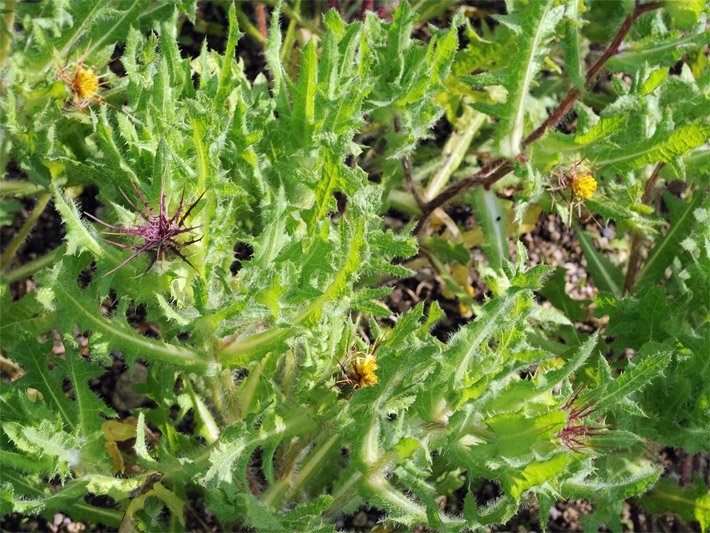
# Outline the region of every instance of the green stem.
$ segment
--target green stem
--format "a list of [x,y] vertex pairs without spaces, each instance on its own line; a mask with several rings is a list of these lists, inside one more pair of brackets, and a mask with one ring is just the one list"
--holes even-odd
[[[630,249],[629,258],[624,284],[624,293],[629,293],[633,287],[641,259],[640,255],[642,246],[643,235],[638,230],[633,233]],[[660,162],[654,168],[646,182],[641,200],[643,204],[649,204],[652,198],[654,189],[658,181],[661,172],[664,166],[664,162]]]
[[269,330],[243,338],[228,339],[217,351],[220,362],[225,366],[231,367],[238,366],[244,366],[258,357],[268,352],[274,346],[286,338],[292,332],[291,328],[274,328]]
[[40,192],[46,191],[45,187],[27,181],[11,180],[0,181],[0,195],[7,196],[30,196]]
[[25,221],[19,231],[8,245],[0,258],[0,271],[4,272],[7,266],[29,234],[46,207],[51,197],[50,193],[46,193],[39,198],[31,214]]
[[38,271],[52,264],[58,256],[62,255],[67,248],[63,245],[46,254],[11,271],[5,276],[5,281],[8,283],[13,283],[30,277]]
[[287,502],[296,495],[305,484],[308,479],[315,473],[325,457],[331,449],[338,441],[338,435],[336,434],[320,442],[311,453],[309,459],[300,469],[294,479],[290,476],[280,480],[265,494],[263,500],[265,504],[273,509],[277,509],[281,507],[282,500],[286,499]]
[[257,41],[260,45],[265,46],[267,42],[267,40],[259,31],[249,18],[242,10],[240,6],[237,6],[236,16],[239,22],[240,27],[244,28],[246,34],[253,39]]
[[468,108],[463,119],[462,128],[458,128],[451,135],[444,147],[440,164],[436,172],[430,179],[424,194],[424,200],[428,202],[441,192],[450,179],[454,172],[458,169],[466,154],[476,133],[488,122],[486,115]]
[[228,39],[225,51],[224,59],[218,80],[218,85],[216,93],[217,97],[214,101],[215,106],[223,105],[224,100],[224,96],[226,81],[231,74],[234,55],[235,50],[238,39],[238,24],[236,18],[236,11],[233,3],[229,10],[229,20]]
[[333,494],[333,500],[331,504],[325,512],[326,515],[333,516],[340,513],[340,509],[346,505],[351,500],[357,497],[357,483],[362,479],[363,475],[360,471],[353,471],[351,477],[345,482],[341,484]]
[[324,441],[312,451],[311,458],[303,466],[300,470],[293,483],[286,493],[286,498],[290,499],[299,492],[311,475],[316,472],[318,467],[331,449],[338,441],[338,435],[336,434]]
[[283,367],[282,392],[285,398],[289,398],[293,384],[295,380],[298,368],[297,360],[293,350],[289,350],[285,356],[285,361]]
[[252,412],[255,398],[257,398],[258,387],[261,382],[262,373],[269,359],[269,354],[257,363],[239,388],[237,399],[238,410],[238,420],[244,420],[248,414]]
[[389,206],[394,208],[406,214],[417,216],[421,216],[422,211],[416,203],[412,195],[407,192],[395,189],[392,189],[389,195],[388,200]]
[[[295,35],[296,19],[291,19],[287,30],[283,46],[281,52],[281,59],[282,63],[287,62],[290,57]],[[301,0],[296,0],[294,6],[294,11],[300,14],[300,10]]]
[[[320,37],[323,35],[322,30],[308,20],[304,18],[287,4],[283,3],[281,7],[282,12],[291,19],[296,21],[297,23],[306,28],[314,34]],[[272,7],[276,7],[279,2],[276,0],[263,0],[264,3]]]

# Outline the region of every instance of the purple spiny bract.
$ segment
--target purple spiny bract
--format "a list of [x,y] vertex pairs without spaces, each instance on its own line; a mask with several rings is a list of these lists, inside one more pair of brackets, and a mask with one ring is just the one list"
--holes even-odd
[[610,429],[610,426],[603,426],[587,425],[584,420],[599,409],[594,407],[594,402],[582,407],[575,407],[574,404],[583,388],[579,388],[561,408],[568,414],[567,421],[564,428],[558,432],[557,436],[565,446],[574,452],[579,452],[586,447],[592,447],[582,439],[589,437],[593,437],[601,435],[605,430]]
[[103,225],[116,231],[106,234],[140,239],[140,244],[125,244],[106,239],[110,243],[121,248],[135,252],[119,265],[104,275],[104,277],[114,272],[142,253],[154,249],[156,253],[145,272],[150,269],[160,256],[164,262],[166,252],[171,252],[179,257],[194,269],[194,267],[180,250],[189,245],[199,241],[202,237],[195,238],[184,242],[178,241],[175,237],[197,230],[199,226],[185,227],[185,221],[193,209],[204,195],[206,190],[185,211],[184,198],[184,191],[177,210],[172,216],[168,216],[166,208],[166,200],[164,182],[161,187],[159,211],[157,214],[151,209],[146,200],[135,185],[131,183],[145,210],[139,208],[121,191],[124,197],[146,223],[130,228],[111,225],[93,215],[86,213],[89,217]]

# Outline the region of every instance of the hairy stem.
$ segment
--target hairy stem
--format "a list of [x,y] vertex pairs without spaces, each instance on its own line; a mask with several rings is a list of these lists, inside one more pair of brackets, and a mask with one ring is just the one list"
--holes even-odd
[[46,191],[46,188],[36,184],[26,181],[12,180],[10,181],[4,181],[0,182],[0,195],[15,196],[17,197],[22,196],[30,196],[40,192]]
[[218,343],[217,352],[219,360],[223,365],[229,367],[244,366],[251,361],[261,356],[267,352],[275,345],[288,337],[291,333],[291,328],[273,328],[268,330],[245,337],[237,337],[224,339]]
[[427,202],[431,200],[444,188],[453,174],[457,170],[464,158],[476,133],[488,122],[488,117],[484,114],[468,108],[464,113],[464,117],[459,122],[460,127],[455,129],[449,138],[444,148],[440,162],[435,174],[430,178],[423,197]]
[[[640,261],[641,246],[643,237],[641,233],[637,231],[633,233],[627,270],[624,285],[624,292],[628,293],[634,285]],[[652,198],[653,191],[658,181],[661,171],[664,166],[664,162],[660,162],[655,167],[651,175],[646,182],[641,200],[643,204],[649,204]]]
[[309,478],[316,472],[331,449],[338,441],[338,434],[333,434],[328,438],[323,440],[310,452],[308,460],[306,461],[295,476],[290,475],[279,480],[264,496],[264,503],[273,508],[279,508],[284,498],[287,502],[299,492]]

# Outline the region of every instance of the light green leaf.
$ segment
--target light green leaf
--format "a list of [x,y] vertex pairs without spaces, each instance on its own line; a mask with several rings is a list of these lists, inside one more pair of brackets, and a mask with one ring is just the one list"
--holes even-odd
[[703,0],[663,0],[664,5],[666,10],[677,27],[685,29],[691,27],[697,23],[707,4]]
[[137,456],[144,461],[149,462],[156,462],[149,454],[146,445],[146,439],[145,430],[146,426],[145,421],[145,415],[143,411],[139,412],[136,429],[136,439],[134,447]]
[[66,198],[64,196],[57,185],[52,184],[56,208],[59,212],[66,227],[67,253],[73,255],[80,251],[87,250],[98,257],[104,257],[105,251],[98,241],[98,237],[93,227],[86,225],[82,222],[81,217],[74,203]]
[[[684,53],[707,46],[710,42],[710,30],[699,34],[682,34],[675,32],[662,37],[654,36],[639,40],[629,45],[624,52],[613,57],[604,66],[615,72],[631,72],[641,70],[647,65],[652,67],[673,66],[681,57]],[[679,0],[685,2],[694,0]]]
[[650,94],[657,88],[667,79],[668,73],[668,68],[663,68],[661,69],[657,69],[651,72],[648,77],[643,83],[640,89],[641,95],[646,95]]
[[545,482],[555,477],[564,471],[572,459],[568,453],[561,453],[548,460],[532,463],[517,471],[513,470],[511,474],[505,478],[503,484],[506,491],[513,498],[518,501],[522,493],[540,485]]
[[595,160],[595,165],[608,167],[619,172],[658,162],[672,163],[674,159],[707,142],[710,135],[710,125],[700,121],[695,121],[684,125],[669,133],[662,133],[633,145],[629,145],[621,148],[609,149],[601,152]]
[[472,193],[472,206],[476,215],[477,221],[482,227],[485,240],[483,248],[492,268],[501,273],[503,262],[509,258],[507,231],[507,214],[494,192],[483,187],[477,187]]

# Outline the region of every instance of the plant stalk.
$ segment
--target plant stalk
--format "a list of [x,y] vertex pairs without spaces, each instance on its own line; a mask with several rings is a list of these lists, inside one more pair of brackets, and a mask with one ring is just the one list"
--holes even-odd
[[9,283],[13,283],[30,277],[38,271],[52,264],[58,256],[62,255],[65,250],[65,246],[61,246],[38,258],[12,270],[5,276],[5,280]]
[[436,172],[430,179],[423,198],[428,202],[432,200],[445,186],[453,174],[460,165],[475,135],[488,120],[486,115],[469,108],[464,114],[465,126],[462,130],[456,130],[452,133],[444,147],[442,158]]
[[9,263],[25,240],[41,215],[44,211],[48,203],[51,198],[51,194],[46,193],[38,199],[30,215],[25,221],[18,232],[8,245],[0,258],[0,272],[4,273]]
[[238,6],[236,10],[237,19],[238,19],[240,27],[244,28],[246,34],[257,42],[263,47],[266,45],[267,39],[263,36],[255,25],[251,21],[248,16],[244,13],[242,9]]
[[[287,4],[281,4],[281,9],[284,14],[319,37],[322,37],[323,33],[321,29],[320,29],[308,20],[304,18],[296,11]],[[272,7],[276,7],[279,2],[276,0],[263,0],[264,3]]]
[[7,196],[30,196],[46,190],[44,187],[27,181],[13,180],[7,180],[5,181],[0,181],[0,195]]
[[[282,64],[290,63],[289,62],[295,37],[296,21],[295,19],[291,19],[288,26],[284,40],[280,56]],[[300,13],[301,0],[295,0],[294,7],[295,12]]]

